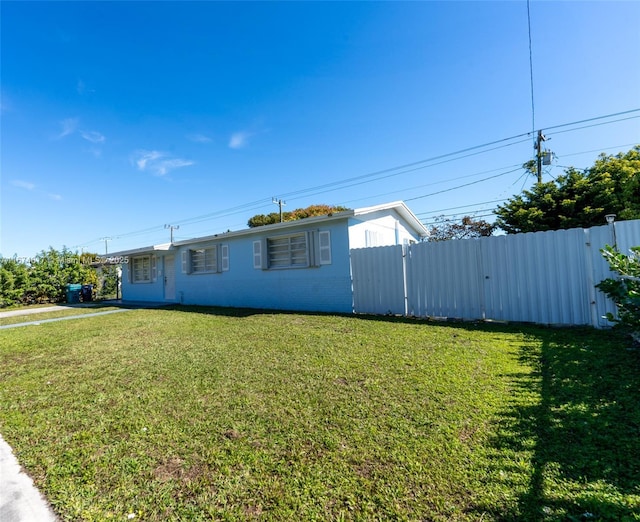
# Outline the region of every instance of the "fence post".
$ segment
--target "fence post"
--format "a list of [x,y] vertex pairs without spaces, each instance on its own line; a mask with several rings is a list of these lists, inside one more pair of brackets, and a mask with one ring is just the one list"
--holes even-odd
[[483,256],[482,244],[487,242],[480,241],[476,241],[477,247],[475,247],[478,284],[478,289],[479,307],[482,321],[486,320],[486,287],[487,287],[485,278]]
[[585,251],[586,271],[586,279],[587,291],[589,298],[589,304],[591,323],[592,326],[597,328],[599,326],[598,311],[596,299],[596,291],[595,287],[592,250],[592,241],[590,229],[584,229],[585,243]]
[[408,316],[408,292],[407,267],[408,261],[411,257],[411,245],[403,245],[401,250],[402,262],[402,275],[403,285],[404,305],[404,309],[403,316],[406,317]]

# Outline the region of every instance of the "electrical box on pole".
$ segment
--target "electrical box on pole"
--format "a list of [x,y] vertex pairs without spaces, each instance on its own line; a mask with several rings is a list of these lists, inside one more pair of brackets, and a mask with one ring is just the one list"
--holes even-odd
[[543,165],[547,166],[552,164],[553,156],[553,152],[546,150],[542,150],[542,143],[548,139],[544,135],[541,130],[538,130],[535,146],[536,152],[536,166],[537,182],[542,184],[542,169]]

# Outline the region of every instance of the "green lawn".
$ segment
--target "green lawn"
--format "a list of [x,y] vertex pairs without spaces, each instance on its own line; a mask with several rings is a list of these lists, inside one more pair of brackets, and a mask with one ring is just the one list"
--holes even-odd
[[408,520],[437,521],[640,520],[640,353],[612,332],[494,325],[441,324],[399,319],[184,308],[136,311],[0,331],[0,431],[63,520],[126,520],[131,513],[139,520]]

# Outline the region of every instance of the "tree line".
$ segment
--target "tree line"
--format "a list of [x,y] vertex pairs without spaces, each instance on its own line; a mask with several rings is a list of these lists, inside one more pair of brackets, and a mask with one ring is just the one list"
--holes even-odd
[[79,254],[72,252],[65,248],[60,251],[50,248],[29,259],[24,259],[15,257],[7,258],[0,258],[0,307],[5,307],[17,304],[29,304],[62,302],[66,300],[66,284],[75,284],[92,285],[100,295],[108,295],[115,294],[117,282],[116,266],[101,267],[100,274],[92,264],[98,258],[98,254],[88,253]]
[[[607,214],[616,214],[617,220],[640,219],[640,144],[627,152],[611,155],[600,154],[593,166],[581,171],[571,167],[552,181],[535,184],[531,189],[523,191],[495,209],[496,221],[492,223],[466,215],[459,221],[438,217],[430,230],[429,242],[492,236],[498,228],[508,234],[603,225]],[[115,266],[104,266],[99,277],[91,263],[99,256],[91,253],[77,254],[64,248],[61,252],[51,248],[30,259],[0,258],[0,308],[18,303],[26,304],[63,301],[66,297],[66,285],[74,283],[91,284],[105,294],[115,294],[117,282]],[[286,221],[290,221],[348,210],[346,207],[319,204],[282,213],[259,214],[249,219],[248,224],[250,228]],[[535,162],[527,162],[522,167],[535,176]]]
[[[535,184],[531,189],[523,191],[495,209],[496,221],[492,223],[465,215],[461,221],[446,219],[442,216],[436,219],[430,230],[430,241],[438,241],[490,236],[499,229],[509,234],[596,226],[606,224],[606,214],[615,214],[617,220],[640,219],[640,144],[627,152],[614,155],[601,154],[592,166],[582,171],[571,167],[565,169],[564,173],[551,181]],[[528,174],[536,176],[534,161],[522,165]]]

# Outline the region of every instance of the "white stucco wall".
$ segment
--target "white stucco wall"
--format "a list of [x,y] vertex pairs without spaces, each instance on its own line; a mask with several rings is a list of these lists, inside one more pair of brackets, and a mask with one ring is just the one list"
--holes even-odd
[[395,213],[391,215],[387,212],[378,212],[373,214],[367,214],[365,218],[354,217],[350,219],[349,226],[349,238],[350,248],[360,248],[380,246],[401,245],[407,242],[418,242],[420,239],[407,225],[404,219]]

